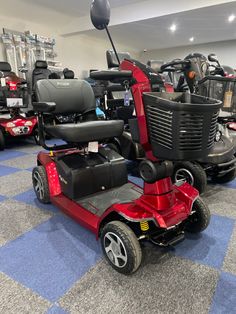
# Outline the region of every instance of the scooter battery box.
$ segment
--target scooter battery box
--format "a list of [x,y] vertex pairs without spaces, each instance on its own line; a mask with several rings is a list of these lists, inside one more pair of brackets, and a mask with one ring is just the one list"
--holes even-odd
[[124,184],[128,182],[127,170],[124,158],[114,151],[108,148],[104,148],[100,148],[98,153],[91,153],[83,155],[76,153],[66,155],[57,158],[56,163],[62,191],[68,198],[75,200],[99,192],[107,190]]

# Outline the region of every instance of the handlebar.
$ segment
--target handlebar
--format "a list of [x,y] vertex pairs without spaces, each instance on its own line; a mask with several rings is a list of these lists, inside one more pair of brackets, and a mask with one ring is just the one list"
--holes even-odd
[[[190,67],[190,61],[188,60],[174,60],[172,61],[167,63],[161,66],[161,68],[160,68],[162,72],[167,71],[171,71],[173,72],[177,70],[183,70],[187,68],[189,65]],[[181,67],[181,69],[177,69],[174,67],[178,65],[182,66]]]

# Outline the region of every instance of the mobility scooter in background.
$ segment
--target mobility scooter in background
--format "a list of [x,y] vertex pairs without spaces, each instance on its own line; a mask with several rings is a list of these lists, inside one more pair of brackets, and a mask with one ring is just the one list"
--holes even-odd
[[205,77],[197,81],[196,88],[196,92],[201,95],[221,100],[223,104],[218,121],[219,121],[220,125],[220,131],[231,140],[234,145],[236,156],[236,73],[233,69],[228,66],[224,66],[220,64],[216,55],[211,53],[208,57],[208,61],[212,63],[209,66],[214,70],[210,70]]
[[2,114],[0,118],[0,150],[4,150],[6,142],[9,137],[16,138],[23,137],[34,136],[37,143],[37,118],[33,115],[28,113],[26,109],[28,108],[29,102],[29,92],[26,81],[18,77],[15,73],[11,71],[11,67],[9,63],[5,62],[0,62],[0,110]]
[[[193,161],[182,161],[175,163],[174,169],[173,180],[176,182],[180,181],[184,179],[189,183],[194,186],[202,193],[206,187],[207,179],[210,178],[212,182],[219,183],[226,183],[232,181],[236,176],[236,159],[234,155],[234,146],[230,140],[218,130],[215,137],[214,145],[208,155],[198,159],[197,158]],[[169,72],[173,74],[176,70],[178,74],[180,82],[176,86],[175,91],[182,91],[188,89],[192,93],[200,94],[197,89],[198,83],[200,81],[204,78],[208,69],[208,64],[207,60],[203,55],[196,53],[187,56],[184,60],[178,59],[172,61],[161,66],[161,72]],[[215,95],[211,95],[215,99],[220,99]],[[184,74],[184,80],[182,75],[179,76],[180,72]],[[218,121],[219,116],[215,116],[216,121]],[[204,114],[203,112],[198,114]],[[204,95],[208,97],[209,95]]]
[[[131,274],[139,268],[142,258],[140,241],[147,239],[160,246],[173,245],[184,239],[185,232],[199,233],[206,229],[210,220],[210,213],[208,208],[200,198],[197,190],[186,182],[173,185],[170,177],[173,169],[172,160],[181,160],[204,157],[214,144],[216,125],[215,116],[218,115],[221,103],[201,96],[189,95],[182,93],[151,93],[150,80],[133,60],[125,60],[120,64],[119,71],[102,71],[93,73],[93,77],[123,83],[128,81],[135,99],[136,117],[133,131],[145,152],[146,158],[140,165],[140,172],[144,182],[144,190],[129,182],[124,158],[112,149],[103,145],[109,138],[118,137],[123,133],[124,121],[116,120],[97,121],[95,98],[91,87],[87,82],[78,80],[41,80],[36,85],[37,102],[32,105],[38,114],[41,145],[50,152],[40,152],[37,161],[38,165],[32,172],[33,186],[38,199],[44,203],[51,202],[101,238],[101,244],[105,257],[114,269],[123,274]],[[109,33],[107,26],[110,18],[110,8],[108,0],[94,0],[91,7],[91,19],[97,29],[105,29]],[[76,113],[75,123],[55,125],[45,124],[44,116],[48,114],[54,115]],[[67,144],[60,146],[49,147],[45,144],[44,131],[56,137],[64,140]],[[163,126],[161,133],[159,126]],[[204,115],[199,114],[203,110]]]

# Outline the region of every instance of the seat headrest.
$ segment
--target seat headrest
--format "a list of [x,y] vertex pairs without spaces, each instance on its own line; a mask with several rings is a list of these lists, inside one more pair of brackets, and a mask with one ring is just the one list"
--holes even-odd
[[147,65],[153,69],[154,71],[158,72],[162,69],[160,69],[161,67],[164,63],[164,61],[160,60],[149,60],[147,63]]
[[61,78],[59,74],[55,72],[51,73],[48,77],[50,79],[60,79]]
[[36,95],[37,101],[42,102],[55,102],[56,104],[55,114],[65,114],[76,113],[83,114],[92,110],[95,110],[96,107],[95,98],[92,88],[89,83],[83,80],[73,80],[69,79],[61,80],[54,80],[45,79],[39,80],[36,84]]
[[[119,66],[116,56],[113,50],[107,50],[106,54],[107,60],[107,64],[109,69],[114,68],[118,68]],[[119,54],[118,52],[118,56],[121,62],[122,61],[125,59],[131,59],[131,57],[129,53],[127,52],[120,52]]]
[[35,63],[35,68],[40,69],[47,69],[48,67],[48,65],[46,61],[42,60],[37,60]]
[[0,71],[5,72],[11,72],[12,68],[11,70],[11,65],[7,62],[0,62]]
[[68,69],[64,69],[63,72],[65,80],[66,79],[74,79],[75,78],[75,74],[74,71]]

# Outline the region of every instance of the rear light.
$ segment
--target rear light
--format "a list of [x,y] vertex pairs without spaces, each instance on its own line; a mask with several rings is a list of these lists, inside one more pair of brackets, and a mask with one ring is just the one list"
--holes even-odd
[[16,91],[17,89],[17,83],[15,82],[10,82],[12,81],[8,82],[8,84],[11,92],[12,91]]
[[11,128],[15,127],[15,124],[12,122],[8,122],[6,125],[6,127]]
[[25,122],[25,126],[32,126],[34,124],[30,121],[26,121],[28,122]]

